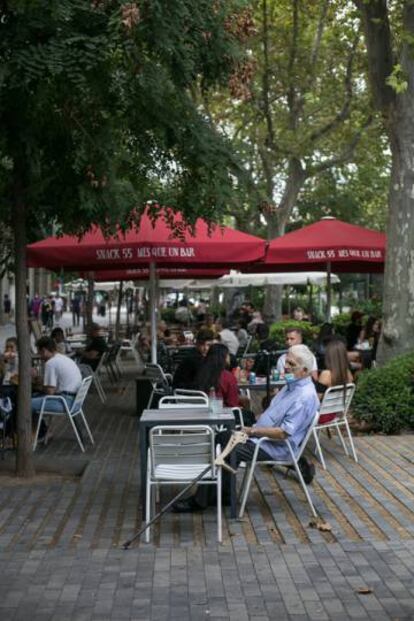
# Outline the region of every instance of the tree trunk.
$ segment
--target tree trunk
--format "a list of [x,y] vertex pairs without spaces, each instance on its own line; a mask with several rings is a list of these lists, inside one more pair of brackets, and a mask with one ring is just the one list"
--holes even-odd
[[15,268],[16,296],[16,330],[18,343],[19,361],[19,382],[17,394],[18,409],[17,414],[17,435],[18,439],[17,446],[16,475],[24,477],[32,477],[35,473],[32,448],[31,384],[31,364],[30,341],[27,311],[26,282],[27,273],[26,264],[26,221],[25,206],[18,178],[15,184],[15,198],[13,223],[14,229]]
[[414,115],[414,100],[411,107],[404,107],[399,116],[399,129],[397,139],[392,142],[392,168],[389,199],[389,217],[387,229],[387,259],[385,269],[383,315],[384,319],[383,334],[377,353],[377,362],[382,364],[398,354],[413,351],[414,345],[414,225],[413,221],[414,207],[414,128],[412,122]]

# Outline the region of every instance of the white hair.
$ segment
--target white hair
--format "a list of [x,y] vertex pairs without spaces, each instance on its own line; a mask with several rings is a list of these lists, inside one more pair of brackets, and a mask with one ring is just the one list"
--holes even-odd
[[301,367],[305,368],[310,374],[313,368],[314,360],[314,356],[310,350],[307,346],[302,344],[297,344],[299,345],[294,345],[290,347],[288,351],[296,358]]

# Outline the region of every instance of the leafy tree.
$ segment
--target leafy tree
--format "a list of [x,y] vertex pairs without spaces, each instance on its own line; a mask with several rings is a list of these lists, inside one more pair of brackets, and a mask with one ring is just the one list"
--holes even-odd
[[412,126],[414,111],[414,3],[410,0],[395,2],[383,0],[355,0],[364,27],[369,73],[374,103],[381,113],[384,127],[388,136],[392,159],[389,199],[389,210],[387,230],[387,258],[384,283],[384,327],[377,358],[381,363],[395,356],[412,350],[414,346],[414,227],[412,222],[414,209],[413,177],[414,141]]
[[[209,111],[221,129],[232,141],[251,176],[250,201],[234,214],[239,226],[249,225],[258,231],[262,228],[270,240],[284,233],[295,208],[304,187],[308,198],[315,188],[327,190],[326,180],[334,180],[339,195],[339,180],[342,176],[344,186],[351,175],[352,168],[346,166],[347,162],[363,161],[367,150],[374,147],[376,160],[380,160],[380,125],[372,111],[365,75],[365,59],[361,33],[355,7],[346,0],[319,0],[312,2],[297,0],[257,0],[252,3],[256,35],[249,43],[251,55],[247,62],[242,63],[230,82],[231,104],[218,95],[218,103],[209,102]],[[269,297],[266,314],[271,315],[277,301]]]
[[126,216],[134,206],[137,219],[146,201],[154,198],[173,207],[178,205],[191,222],[199,215],[216,220],[232,198],[233,168],[226,143],[199,113],[191,96],[191,89],[198,83],[205,90],[217,82],[227,80],[234,63],[239,57],[238,0],[178,0],[173,3],[163,0],[145,0],[139,3],[116,0],[4,0],[0,5],[0,121],[3,131],[0,140],[0,176],[2,221],[13,227],[16,264],[16,319],[20,358],[17,471],[21,476],[34,474],[31,456],[30,359],[26,303],[26,243],[39,228],[79,234],[98,222],[109,233],[118,221],[126,227],[131,222]]

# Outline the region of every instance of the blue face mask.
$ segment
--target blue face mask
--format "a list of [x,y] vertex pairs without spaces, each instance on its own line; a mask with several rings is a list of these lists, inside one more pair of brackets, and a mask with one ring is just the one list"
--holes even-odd
[[286,382],[287,383],[291,383],[295,381],[296,379],[295,375],[293,373],[289,372],[286,372],[284,378]]

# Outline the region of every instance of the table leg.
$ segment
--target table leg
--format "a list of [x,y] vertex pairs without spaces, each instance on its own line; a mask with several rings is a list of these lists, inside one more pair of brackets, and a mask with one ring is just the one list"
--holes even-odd
[[[237,502],[236,475],[232,474],[230,478],[230,516],[233,520],[237,517],[237,510],[236,506]],[[232,468],[236,470],[237,468],[236,458],[236,454],[234,450],[230,453],[230,464]]]
[[140,466],[141,470],[140,473],[141,487],[140,492],[141,502],[143,511],[145,507],[146,495],[146,480],[147,466],[148,432],[146,425],[140,425],[139,435],[140,449]]

